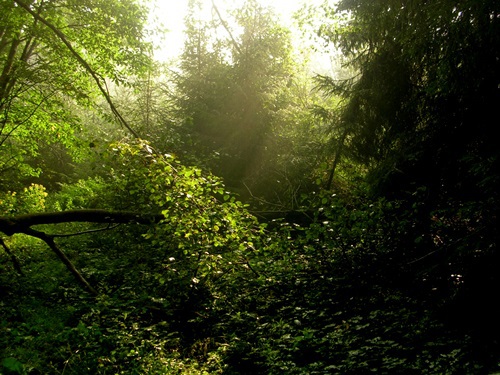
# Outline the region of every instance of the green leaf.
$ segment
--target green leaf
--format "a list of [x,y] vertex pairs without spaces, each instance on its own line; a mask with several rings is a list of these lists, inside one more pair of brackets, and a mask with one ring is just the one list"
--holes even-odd
[[6,358],[2,360],[2,367],[12,373],[20,374],[24,374],[24,367],[22,363],[16,359],[14,358]]

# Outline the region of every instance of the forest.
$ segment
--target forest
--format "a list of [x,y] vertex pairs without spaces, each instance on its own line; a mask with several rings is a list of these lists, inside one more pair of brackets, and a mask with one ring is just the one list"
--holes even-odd
[[[496,0],[327,0],[314,6],[306,2],[294,15],[294,27],[283,23],[274,8],[259,0],[239,2],[188,0],[182,52],[165,62],[154,58],[155,40],[165,32],[164,26],[150,27],[151,0],[0,0],[0,374],[357,374],[500,374],[500,255],[497,251],[499,174],[497,135],[500,100],[500,3]],[[312,62],[318,53],[327,56],[331,69],[318,71]]]

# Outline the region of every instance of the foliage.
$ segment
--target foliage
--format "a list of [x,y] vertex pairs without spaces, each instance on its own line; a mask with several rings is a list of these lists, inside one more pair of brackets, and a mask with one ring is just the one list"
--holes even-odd
[[[383,0],[374,2],[354,1],[342,1],[333,7],[327,7],[325,11],[332,22],[320,29],[321,35],[340,49],[359,74],[351,79],[340,81],[324,80],[324,89],[344,94],[349,99],[341,119],[348,125],[350,146],[357,156],[372,167],[374,187],[385,193],[413,191],[420,186],[426,186],[436,198],[442,192],[443,198],[466,196],[483,201],[499,182],[492,166],[498,162],[496,147],[491,144],[493,127],[491,121],[498,96],[498,59],[495,57],[500,45],[498,37],[498,5],[493,1],[485,1],[480,5],[473,1],[445,1],[420,5]],[[487,180],[491,183],[485,196],[476,188]],[[457,189],[457,180],[465,182]],[[477,170],[482,170],[485,174],[478,175]]]
[[[63,268],[36,243],[30,245],[31,251],[19,252],[24,243],[18,239],[15,249],[20,254],[26,275],[8,284],[1,274],[3,299],[2,342],[3,358],[11,358],[29,371],[79,373],[98,372],[151,373],[356,373],[374,371],[417,373],[453,373],[464,370],[473,373],[492,366],[493,358],[481,358],[483,353],[475,335],[464,336],[453,326],[440,321],[432,301],[422,303],[419,296],[409,292],[412,287],[434,289],[437,285],[412,285],[408,265],[395,272],[394,265],[405,259],[398,242],[412,224],[409,220],[395,225],[392,219],[402,208],[384,200],[374,202],[335,196],[319,199],[324,203],[312,225],[306,228],[283,224],[278,232],[257,234],[252,219],[229,197],[224,202],[224,190],[219,181],[192,168],[183,167],[172,158],[149,154],[146,144],[132,145],[115,145],[111,157],[116,161],[112,179],[82,183],[75,191],[102,184],[115,187],[117,194],[130,194],[129,206],[168,210],[168,220],[152,228],[119,228],[112,232],[61,239],[61,245],[93,283],[99,286],[102,295],[95,300],[81,294]],[[129,161],[130,175],[122,175],[118,169],[125,160]],[[147,187],[137,194],[133,191],[140,176]],[[149,196],[151,208],[138,201],[139,195]],[[462,284],[451,283],[451,295],[462,289]],[[209,218],[221,223],[208,226],[204,222]],[[65,200],[71,190],[59,193]]]
[[237,283],[222,285],[212,311],[218,332],[222,332],[225,343],[221,348],[229,365],[228,373],[355,373],[375,371],[402,373],[452,373],[466,369],[474,371],[479,353],[472,350],[474,339],[464,338],[448,326],[442,325],[426,304],[422,305],[409,294],[405,282],[408,269],[394,270],[394,258],[403,259],[393,245],[406,229],[403,225],[389,230],[392,215],[399,209],[388,202],[380,201],[377,205],[353,202],[348,206],[343,199],[335,198],[321,212],[321,219],[309,228],[283,227],[283,237],[274,237],[260,250],[261,256],[253,266],[259,277],[252,279],[238,279]]
[[23,189],[19,194],[13,190],[13,192],[9,191],[0,195],[0,212],[2,216],[7,216],[19,214],[25,214],[33,212],[40,212],[45,210],[45,200],[48,195],[44,186],[36,184],[33,184],[28,187]]
[[[108,156],[114,168],[107,178],[83,181],[74,186],[67,186],[54,197],[50,197],[52,207],[68,209],[90,206],[104,199],[109,204],[114,202],[105,193],[110,190],[116,198],[115,208],[126,203],[129,209],[162,211],[166,218],[162,223],[149,229],[129,229],[95,239],[87,237],[77,240],[70,237],[61,239],[60,244],[90,281],[101,286],[103,294],[97,301],[86,300],[71,284],[53,260],[48,263],[58,271],[52,270],[53,278],[45,279],[45,271],[39,274],[27,272],[27,279],[36,278],[25,286],[34,288],[33,293],[41,293],[41,298],[60,299],[69,304],[67,316],[60,310],[53,321],[46,321],[46,327],[41,327],[30,318],[32,309],[29,305],[20,309],[29,315],[3,321],[7,333],[5,344],[12,357],[27,355],[39,346],[37,340],[23,348],[26,352],[15,350],[8,340],[23,340],[31,335],[32,326],[44,333],[40,336],[52,335],[52,345],[59,348],[52,359],[68,368],[78,365],[84,373],[98,371],[102,367],[119,371],[136,366],[140,372],[159,372],[174,369],[180,373],[196,371],[198,365],[179,360],[178,347],[181,339],[189,341],[190,320],[198,313],[203,314],[203,301],[211,294],[207,291],[213,283],[219,282],[238,270],[240,274],[249,273],[248,264],[254,239],[259,230],[253,218],[246,213],[242,205],[226,192],[220,180],[212,176],[204,176],[199,169],[182,166],[171,156],[154,155],[146,142],[136,145],[116,144]],[[22,256],[22,263],[27,262],[24,252],[18,251],[28,243],[19,239],[11,243]],[[34,265],[41,261],[42,249],[37,245],[31,248],[36,258]],[[22,362],[29,367],[43,367],[43,358],[39,358],[40,362]],[[217,358],[212,355],[211,366],[217,367]],[[6,292],[12,298],[17,298],[11,289]],[[67,224],[67,228],[60,227],[59,231],[71,232]],[[43,320],[39,310],[34,318]],[[123,334],[129,328],[134,334]],[[54,335],[57,326],[63,328]],[[135,268],[129,275],[125,270]],[[53,282],[58,278],[61,286]],[[67,342],[76,344],[65,347]],[[12,324],[18,327],[12,331]]]
[[[10,273],[0,275],[3,298],[2,344],[7,365],[21,363],[27,371],[82,373],[94,372],[155,373],[361,373],[375,371],[402,373],[474,373],[496,368],[494,355],[483,351],[484,335],[472,325],[455,325],[447,306],[463,309],[456,298],[469,288],[452,275],[444,281],[429,275],[418,277],[423,267],[411,261],[419,248],[419,232],[414,228],[419,208],[384,199],[375,201],[359,196],[320,196],[314,222],[308,227],[283,223],[276,229],[262,230],[235,199],[226,192],[220,180],[195,168],[183,166],[171,156],[154,154],[146,142],[134,144],[114,144],[108,154],[110,173],[101,179],[89,180],[67,187],[46,201],[59,202],[60,208],[86,207],[106,202],[110,207],[148,212],[162,211],[167,219],[153,227],[121,227],[101,234],[62,238],[59,243],[91,282],[99,287],[101,294],[97,299],[89,299],[77,289],[64,268],[35,241],[30,246],[22,237],[9,243],[20,257],[26,275],[9,282],[5,279]],[[440,216],[430,234],[446,241],[458,227]]]

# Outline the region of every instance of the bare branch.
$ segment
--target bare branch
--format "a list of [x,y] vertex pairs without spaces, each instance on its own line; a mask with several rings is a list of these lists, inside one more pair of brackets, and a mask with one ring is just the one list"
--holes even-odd
[[60,234],[53,234],[52,237],[55,238],[70,237],[87,234],[100,232],[108,230],[111,230],[117,227],[122,224],[111,225],[111,223],[106,226],[107,227],[77,232],[72,233]]
[[242,54],[242,51],[240,46],[237,42],[233,36],[233,35],[227,24],[221,15],[218,8],[215,3],[215,0],[212,0],[212,6],[215,11],[217,14],[219,19],[224,27],[228,33],[234,46],[240,55]]
[[58,248],[54,241],[52,237],[43,232],[30,229],[25,233],[40,239],[46,243],[50,248],[66,266],[68,270],[72,273],[79,283],[89,292],[94,295],[98,295],[97,290],[93,287],[90,284],[80,272],[76,268],[66,255]]

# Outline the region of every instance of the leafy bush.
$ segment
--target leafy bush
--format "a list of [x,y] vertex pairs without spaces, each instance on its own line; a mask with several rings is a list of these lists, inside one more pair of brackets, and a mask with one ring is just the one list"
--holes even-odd
[[35,212],[40,212],[45,210],[46,198],[48,194],[44,186],[37,184],[31,184],[30,186],[25,188],[20,192],[13,192],[9,191],[4,193],[0,193],[0,215],[8,215],[25,214]]
[[66,184],[62,185],[60,190],[51,194],[48,201],[50,208],[55,211],[88,208],[106,208],[107,206],[106,199],[109,195],[106,193],[107,187],[103,179],[97,176],[93,178],[89,178],[85,180],[80,180],[72,184]]

